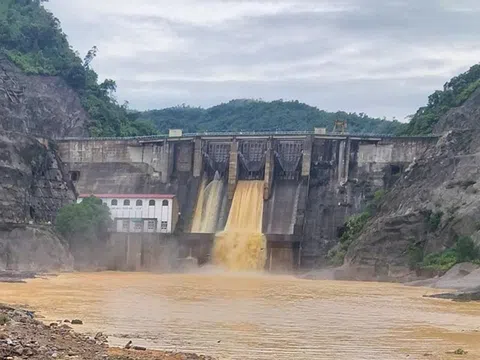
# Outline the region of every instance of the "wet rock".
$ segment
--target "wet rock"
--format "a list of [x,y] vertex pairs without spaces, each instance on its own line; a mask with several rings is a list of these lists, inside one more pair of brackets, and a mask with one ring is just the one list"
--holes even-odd
[[480,301],[480,288],[478,288],[473,290],[467,291],[461,291],[449,293],[443,293],[431,295],[424,295],[424,297],[444,299],[449,299],[455,301],[461,302],[476,301]]
[[19,345],[15,346],[13,350],[16,354],[21,356],[24,352],[24,349],[22,345]]
[[83,321],[78,319],[75,319],[71,321],[71,324],[74,325],[83,325]]
[[146,351],[146,348],[141,346],[133,346],[132,348],[133,350],[142,351]]
[[130,349],[132,345],[132,341],[129,341],[125,346],[124,348],[126,349]]
[[[479,268],[479,266],[471,263],[462,263],[454,266],[441,277],[438,280],[433,287],[437,288],[446,289],[461,289],[469,286],[476,285],[480,285],[480,272],[478,272],[478,276],[475,281],[475,276],[476,272]],[[469,281],[470,278],[473,281]]]

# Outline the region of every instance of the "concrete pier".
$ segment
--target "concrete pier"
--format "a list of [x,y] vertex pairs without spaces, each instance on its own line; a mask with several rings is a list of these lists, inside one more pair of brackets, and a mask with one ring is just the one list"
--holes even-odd
[[272,139],[267,142],[266,158],[265,165],[264,188],[264,200],[268,200],[270,197],[273,183],[274,171],[275,162],[274,157]]
[[302,160],[302,167],[301,176],[303,177],[307,177],[310,175],[311,165],[312,152],[313,142],[312,136],[308,136],[304,141],[304,146]]
[[196,177],[200,177],[202,173],[203,169],[203,164],[202,143],[202,139],[197,137],[194,141],[194,149],[193,170],[193,176]]
[[228,200],[232,200],[234,196],[235,191],[238,179],[238,142],[234,139],[231,144],[230,157],[229,163],[228,182],[228,187],[227,192],[228,196]]

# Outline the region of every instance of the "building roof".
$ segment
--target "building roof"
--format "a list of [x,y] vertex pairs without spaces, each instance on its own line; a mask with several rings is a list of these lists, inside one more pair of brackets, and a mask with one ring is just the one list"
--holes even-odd
[[172,194],[81,194],[80,193],[79,198],[86,198],[92,196],[99,198],[108,198],[129,199],[172,199],[176,196]]

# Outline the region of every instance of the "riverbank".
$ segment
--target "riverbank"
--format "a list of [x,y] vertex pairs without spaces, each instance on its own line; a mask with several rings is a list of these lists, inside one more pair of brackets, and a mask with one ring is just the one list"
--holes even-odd
[[[426,297],[449,299],[456,301],[480,301],[480,265],[471,263],[459,263],[454,266],[443,274],[430,278],[423,277],[417,280],[407,282],[403,281],[398,282],[407,286],[428,288],[446,290],[453,290],[450,292],[445,292],[436,294],[426,295]],[[336,268],[328,268],[310,271],[297,277],[307,280],[326,280],[349,281],[358,281],[355,277],[347,276],[343,267]],[[370,281],[374,282],[380,280],[371,278]],[[391,278],[387,282],[395,283]],[[365,278],[361,281],[367,281]]]
[[94,336],[88,336],[75,332],[69,320],[47,324],[42,322],[34,312],[17,307],[0,304],[0,359],[9,359],[13,360],[22,359],[41,360],[51,358],[55,359],[98,360],[149,360],[153,359],[160,360],[215,360],[207,356],[192,354],[142,350],[133,350],[108,347],[107,336],[99,332]]

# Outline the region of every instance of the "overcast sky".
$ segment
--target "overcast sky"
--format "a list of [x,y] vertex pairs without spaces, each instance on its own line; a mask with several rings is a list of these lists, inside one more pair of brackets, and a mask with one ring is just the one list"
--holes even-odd
[[128,100],[133,108],[142,109],[160,108],[182,104],[207,107],[236,98],[250,98],[296,100],[330,111],[342,110],[368,113],[372,116],[402,119],[426,103],[428,94],[442,87],[447,80],[480,61],[480,0],[278,0],[274,1],[226,0],[52,0],[46,5],[59,18],[72,46],[83,55],[95,44],[100,52],[92,65],[102,78],[111,78],[117,81],[119,101]]

